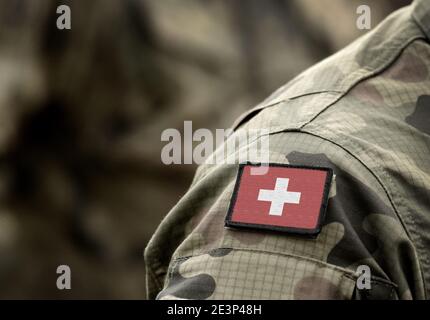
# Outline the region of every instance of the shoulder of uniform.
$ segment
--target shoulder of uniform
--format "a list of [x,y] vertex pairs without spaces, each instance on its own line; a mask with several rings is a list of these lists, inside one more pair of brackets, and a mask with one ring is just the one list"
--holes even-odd
[[[292,129],[301,127],[311,121],[328,107],[343,97],[353,86],[362,81],[373,77],[389,67],[400,55],[403,50],[417,39],[425,39],[425,36],[412,17],[411,8],[407,7],[394,13],[372,31],[355,41],[345,48],[305,71],[276,91],[261,103],[238,118],[233,125],[233,129],[237,129],[265,109],[270,109],[267,113],[261,115],[262,119],[257,119],[256,125],[268,127],[288,126]],[[288,106],[288,111],[283,110]],[[267,114],[272,113],[271,117]]]

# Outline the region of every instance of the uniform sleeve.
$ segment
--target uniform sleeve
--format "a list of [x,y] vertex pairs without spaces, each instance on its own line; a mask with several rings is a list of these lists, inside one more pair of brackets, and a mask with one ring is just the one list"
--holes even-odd
[[[301,132],[281,132],[270,135],[270,163],[328,167],[334,170],[334,178],[331,185],[326,215],[319,235],[315,238],[247,229],[226,228],[224,222],[232,197],[239,165],[205,165],[199,168],[195,180],[187,193],[164,219],[145,251],[148,278],[148,297],[160,299],[393,299],[410,297],[410,284],[403,270],[412,266],[414,260],[411,245],[383,189],[371,172],[351,155],[329,141]],[[356,287],[362,279],[356,269],[362,265],[367,266],[371,272],[370,286],[363,289]],[[248,146],[251,150],[257,145],[258,141]]]

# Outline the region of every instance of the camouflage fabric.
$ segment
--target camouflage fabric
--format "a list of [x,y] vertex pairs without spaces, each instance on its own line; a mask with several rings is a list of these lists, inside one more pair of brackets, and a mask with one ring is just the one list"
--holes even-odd
[[[421,0],[393,14],[373,31],[336,54],[303,73],[239,119],[234,126],[237,131],[262,128],[270,130],[270,162],[332,167],[335,175],[331,188],[326,218],[319,236],[315,239],[279,234],[224,228],[224,221],[233,191],[238,165],[201,165],[188,192],[164,219],[146,249],[148,297],[162,299],[424,299],[430,294],[430,139],[430,2]],[[372,273],[372,290],[363,291],[356,288],[357,265],[368,264]],[[251,150],[258,146],[258,139],[247,146]]]

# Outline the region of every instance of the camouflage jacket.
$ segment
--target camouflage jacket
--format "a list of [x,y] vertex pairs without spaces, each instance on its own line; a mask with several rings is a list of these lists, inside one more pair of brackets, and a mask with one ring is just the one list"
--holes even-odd
[[[424,299],[430,295],[430,3],[426,0],[419,0],[391,15],[379,26],[341,51],[298,76],[236,122],[235,129],[267,129],[270,136],[270,162],[299,165],[331,167],[334,172],[326,215],[320,234],[314,239],[267,232],[225,228],[224,222],[230,203],[239,165],[201,165],[188,192],[164,219],[145,250],[148,297],[163,299]],[[368,265],[371,271],[371,290],[357,290],[358,265]],[[256,147],[250,142],[249,149]]]

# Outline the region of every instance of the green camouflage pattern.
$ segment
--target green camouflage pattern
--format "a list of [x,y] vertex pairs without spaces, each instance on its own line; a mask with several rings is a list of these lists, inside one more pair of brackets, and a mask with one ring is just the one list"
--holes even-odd
[[[332,167],[335,175],[330,191],[327,213],[321,232],[316,239],[257,231],[228,229],[224,225],[239,165],[201,165],[189,190],[162,222],[145,251],[148,297],[162,299],[426,299],[430,293],[430,145],[430,2],[421,0],[393,14],[374,30],[338,53],[303,73],[239,119],[234,126],[236,131],[265,128],[270,136],[270,162],[300,165]],[[357,290],[358,265],[369,265],[372,275],[371,290]],[[258,147],[258,139],[246,145],[251,150]],[[258,161],[250,156],[247,161]]]

